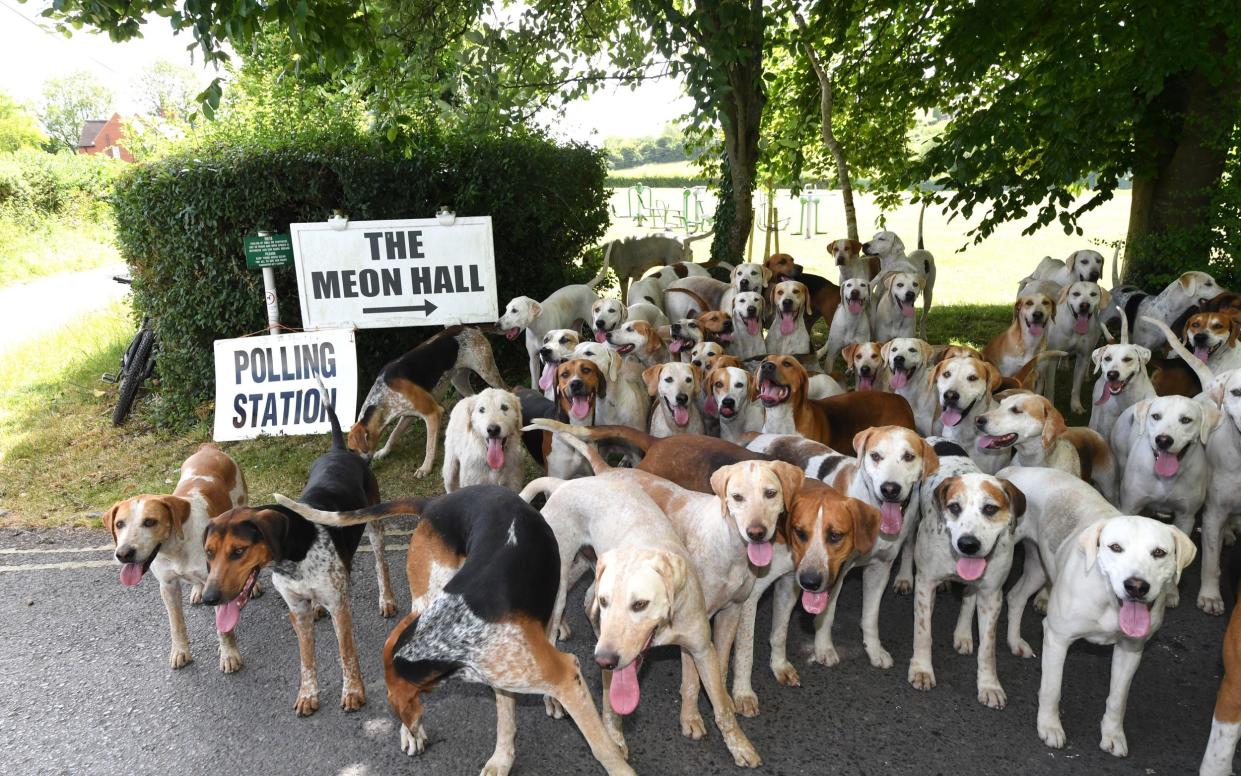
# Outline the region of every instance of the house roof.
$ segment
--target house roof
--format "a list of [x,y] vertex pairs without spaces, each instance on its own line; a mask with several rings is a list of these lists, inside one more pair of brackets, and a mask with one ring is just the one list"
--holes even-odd
[[79,140],[79,147],[90,147],[95,145],[97,137],[109,120],[89,120],[84,123]]

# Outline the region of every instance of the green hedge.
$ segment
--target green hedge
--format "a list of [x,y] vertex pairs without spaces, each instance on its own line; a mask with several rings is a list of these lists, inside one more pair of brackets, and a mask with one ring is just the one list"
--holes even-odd
[[[255,332],[266,325],[261,273],[246,269],[241,238],[261,228],[285,233],[289,223],[319,221],[338,207],[355,220],[432,216],[439,204],[450,204],[459,215],[492,215],[500,304],[521,293],[540,299],[563,285],[592,278],[601,257],[589,248],[601,239],[608,222],[602,153],[581,145],[557,145],[547,139],[525,135],[495,138],[437,138],[404,144],[404,150],[369,138],[307,140],[306,136],[286,143],[242,143],[193,149],[132,170],[117,184],[114,205],[120,250],[133,271],[135,307],[154,316],[161,349],[159,361],[160,393],[155,412],[156,422],[181,424],[200,414],[213,394],[212,340]],[[363,396],[381,365],[438,329],[430,328],[364,330],[358,333],[359,393]],[[300,326],[296,281],[292,267],[275,271],[283,324]],[[496,355],[511,360],[519,348],[498,346]]]
[[0,213],[29,220],[59,215],[69,211],[90,210],[105,198],[125,164],[101,155],[52,154],[36,149],[24,149],[0,155]]

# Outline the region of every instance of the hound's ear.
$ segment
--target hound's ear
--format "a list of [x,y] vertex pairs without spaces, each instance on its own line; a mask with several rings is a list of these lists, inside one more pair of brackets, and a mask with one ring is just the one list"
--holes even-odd
[[1143,346],[1134,345],[1137,351],[1142,366],[1146,366],[1148,365],[1152,355],[1150,349]]
[[752,372],[747,372],[748,380],[748,397],[751,402],[757,400],[759,391],[759,381],[756,373]]
[[800,491],[806,479],[805,472],[800,468],[783,461],[774,461],[769,464],[780,482],[785,510],[791,510],[794,500]]
[[1014,303],[1013,308],[1013,316],[1015,320],[1022,305],[1023,300],[1019,297]]
[[1009,481],[1004,479],[1000,480],[1009,500],[1009,511],[1013,518],[1010,525],[1014,531],[1020,519],[1025,513],[1027,508],[1027,501],[1025,495],[1016,485]]
[[933,355],[933,348],[928,341],[918,339],[920,340],[916,340],[922,359],[924,365],[930,363]]
[[[464,397],[457,404],[461,408],[468,425],[471,414],[475,411],[478,399],[478,394]],[[556,380],[553,377],[553,386]]]
[[618,352],[612,349],[607,350],[609,355],[606,375],[608,382],[614,382],[618,380],[620,376],[620,372],[622,365],[622,359]]
[[1219,409],[1213,406],[1207,405],[1202,405],[1203,415],[1200,432],[1201,441],[1205,445],[1216,428],[1218,427],[1223,416]]
[[682,590],[687,580],[689,572],[685,559],[679,555],[663,551],[659,551],[655,569],[663,580],[668,601],[670,613],[674,611],[677,593]]
[[1071,289],[1072,284],[1067,284],[1062,287],[1057,296],[1056,305],[1062,305],[1066,303]]
[[922,457],[922,474],[924,482],[937,472],[940,464],[939,458],[932,445],[925,440],[920,438],[922,449],[921,453]]
[[712,491],[722,502],[727,498],[727,485],[729,480],[734,472],[734,468],[737,464],[718,467],[711,475],[709,480]]
[[1078,542],[1079,546],[1085,554],[1085,571],[1090,571],[1096,563],[1099,547],[1099,543],[1107,518],[1097,521],[1086,528],[1079,537]]
[[767,266],[763,265],[760,268],[760,269],[763,280],[765,286],[769,284],[773,276],[772,272]]
[[623,323],[627,322],[629,315],[629,311],[627,306],[623,304],[619,304],[619,316],[617,324],[618,326]]
[[530,304],[530,310],[534,318],[538,318],[542,312],[542,308],[540,304],[536,301],[532,300]]
[[868,555],[873,549],[878,537],[881,520],[881,514],[878,509],[871,505],[854,498],[848,498],[848,507],[852,516],[854,536],[854,550],[861,555]]
[[523,418],[521,403],[517,396],[511,393],[507,396],[512,400],[516,418],[516,428],[520,429],[524,427],[525,424]]
[[[606,568],[610,553],[604,553],[598,557],[595,567],[595,572],[594,583],[591,588],[593,592],[592,596],[588,604],[586,612],[589,622],[597,624],[600,610],[599,601],[600,582]],[[550,627],[554,628],[558,627],[559,623],[553,623]]]
[[871,427],[856,433],[853,438],[852,443],[855,454],[859,461],[863,458],[867,446],[873,433],[877,428]]
[[1057,310],[1057,306],[1056,301],[1049,296],[1044,295],[1047,300],[1050,304],[1050,308],[1049,319],[1053,321],[1055,320]]
[[1069,270],[1074,273],[1076,272],[1076,265],[1080,251],[1074,251],[1069,257],[1066,263]]
[[658,364],[644,370],[642,374],[649,396],[656,396],[658,391],[658,383],[663,366],[664,365]]
[[117,539],[115,524],[116,517],[122,502],[118,502],[110,507],[102,516],[103,527],[111,534],[114,544]]
[[1133,405],[1133,417],[1130,421],[1135,424],[1142,435],[1146,433],[1147,422],[1152,402],[1152,399],[1145,399]]
[[697,392],[703,385],[703,373],[700,367],[693,364],[689,364],[689,367],[693,376],[695,386],[694,392]]
[[274,559],[282,559],[285,555],[285,550],[289,524],[289,518],[284,512],[273,509],[265,509],[255,513],[254,517],[246,521],[262,536],[263,540],[268,546]]
[[1101,373],[1101,360],[1104,354],[1104,352],[1107,346],[1103,346],[1097,348],[1092,351],[1091,357],[1094,367],[1094,373]]
[[644,348],[648,355],[658,352],[665,344],[662,331],[664,327],[656,328],[645,322],[639,322],[646,325],[645,330],[637,329],[637,325],[635,322],[635,327],[640,333],[644,333],[646,340]]
[[1182,531],[1174,526],[1166,526],[1172,533],[1174,542],[1177,570],[1175,583],[1179,584],[1182,573],[1195,559],[1197,550],[1191,538]]
[[953,476],[945,479],[938,485],[935,488],[932,494],[932,501],[937,512],[942,514],[945,508],[947,495],[951,487],[959,482],[960,476]]
[[179,539],[185,539],[184,526],[190,515],[190,504],[188,500],[177,496],[165,495],[158,498],[159,502],[168,510],[171,523],[176,534]]
[[1228,373],[1216,376],[1207,386],[1203,387],[1203,393],[1210,402],[1217,407],[1222,408],[1225,396],[1226,389],[1226,385],[1232,375]]
[[881,358],[886,366],[888,362],[888,357],[891,350],[891,347],[894,340],[890,340],[883,343],[880,347]]
[[1000,372],[994,365],[989,362],[983,362],[987,378],[987,382],[989,391],[993,392],[1002,384],[1002,376]]
[[860,345],[856,343],[847,345],[841,350],[841,354],[846,364],[846,370],[851,372],[853,368],[852,364],[857,351]]
[[1186,272],[1179,277],[1177,282],[1179,283],[1186,292],[1192,294],[1197,282],[1192,272]]
[[1236,319],[1230,318],[1230,330],[1226,345],[1227,349],[1232,349],[1235,345],[1241,332],[1241,322],[1238,322]]
[[1042,446],[1045,450],[1051,448],[1067,431],[1067,426],[1062,414],[1048,401],[1044,399],[1040,404],[1044,413],[1044,419],[1041,437]]
[[941,359],[932,369],[927,372],[927,382],[929,387],[935,387],[939,376],[943,369],[946,359]]
[[1099,309],[1101,310],[1106,308],[1110,305],[1111,297],[1111,292],[1107,289],[1099,287],[1100,295]]

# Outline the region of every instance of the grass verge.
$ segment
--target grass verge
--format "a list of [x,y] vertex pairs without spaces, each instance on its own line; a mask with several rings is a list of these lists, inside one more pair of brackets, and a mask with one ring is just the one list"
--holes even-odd
[[121,261],[110,224],[106,221],[66,215],[48,218],[33,226],[0,216],[0,287],[59,273],[88,270]]

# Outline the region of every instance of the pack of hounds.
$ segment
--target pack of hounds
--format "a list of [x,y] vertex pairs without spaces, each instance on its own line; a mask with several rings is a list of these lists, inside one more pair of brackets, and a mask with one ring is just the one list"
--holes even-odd
[[[936,687],[931,621],[937,589],[949,582],[965,587],[952,645],[963,655],[977,651],[977,699],[990,708],[1007,705],[995,658],[1000,610],[1008,603],[1006,645],[1016,656],[1035,658],[1021,627],[1029,598],[1044,615],[1037,734],[1050,748],[1066,745],[1059,710],[1065,653],[1076,639],[1113,646],[1111,681],[1099,746],[1117,757],[1129,754],[1123,725],[1127,695],[1145,647],[1178,601],[1181,572],[1202,554],[1198,608],[1221,616],[1220,547],[1236,538],[1241,507],[1241,297],[1190,271],[1155,295],[1119,285],[1113,256],[1111,292],[1099,286],[1106,260],[1093,249],[1043,261],[1020,285],[1010,325],[980,351],[924,338],[936,271],[932,254],[883,231],[866,243],[838,239],[827,246],[840,271],[838,282],[806,272],[786,253],[728,268],[683,262],[674,246],[630,240],[609,245],[604,268],[591,284],[564,286],[543,300],[517,297],[506,304],[493,332],[525,344],[531,388],[508,389],[496,368],[489,339],[479,328],[452,326],[384,367],[347,436],[333,417],[332,448],[313,463],[300,496],[249,506],[244,476],[230,456],[208,444],[186,460],[172,495],[134,495],[106,512],[125,586],[155,575],[171,626],[171,667],[191,662],[180,587],[190,586],[190,601],[215,606],[220,671],[231,674],[243,665],[235,630],[264,568],[288,605],[301,656],[296,714],[318,710],[313,622],[326,610],[335,629],[343,677],[342,708],[356,710],[367,700],[353,635],[348,579],[364,531],[374,547],[381,616],[397,615],[383,550],[383,518],[418,515],[406,560],[412,610],[393,628],[382,653],[389,705],[400,721],[400,745],[411,756],[427,748],[421,695],[451,675],[495,688],[498,744],[482,773],[507,774],[515,761],[516,693],[542,694],[549,716],[569,715],[608,774],[631,774],[622,722],[641,702],[642,656],[654,646],[682,648],[680,731],[695,740],[707,734],[697,697],[704,687],[718,732],[738,767],[757,767],[762,759],[738,720],[760,713],[751,679],[758,603],[772,587],[771,671],[783,686],[801,683],[787,648],[790,614],[798,604],[814,617],[813,663],[837,665],[832,626],[843,580],[855,568],[862,572],[862,644],[873,667],[893,667],[878,630],[885,589],[914,595],[914,643],[907,681],[922,692]],[[426,450],[417,477],[432,472],[449,383],[460,393],[444,429],[443,495],[382,501],[370,463],[385,457],[415,418],[426,423]],[[1229,775],[1241,726],[1241,617],[1233,614],[1223,652],[1226,667],[1201,774]],[[601,715],[575,657],[555,645],[572,636],[564,618],[567,590],[590,574],[586,605],[602,681]],[[1071,428],[1053,402],[1058,362],[1073,359],[1069,409],[1081,415],[1087,372],[1095,372],[1088,426]],[[610,264],[621,280],[619,300],[595,294]],[[815,351],[809,332],[819,318],[828,323],[827,342]],[[1017,550],[1024,554],[1020,577],[1007,584]],[[470,372],[492,386],[475,394]],[[1191,538],[1201,514],[1201,550]]]

